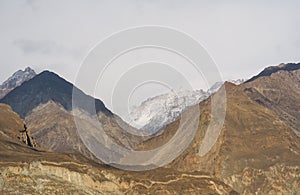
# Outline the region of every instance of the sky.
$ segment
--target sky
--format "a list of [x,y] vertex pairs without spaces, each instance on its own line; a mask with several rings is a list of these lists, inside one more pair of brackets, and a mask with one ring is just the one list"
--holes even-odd
[[[91,50],[100,42],[114,33],[133,27],[148,25],[155,25],[169,27],[188,34],[203,46],[215,62],[224,80],[242,78],[247,79],[261,71],[265,67],[281,63],[294,62],[300,62],[300,1],[293,0],[279,1],[274,0],[264,1],[222,1],[146,0],[68,0],[1,0],[0,5],[0,61],[1,65],[0,80],[2,82],[17,70],[30,66],[38,72],[47,69],[55,72],[71,82],[75,82],[77,74],[82,63]],[[109,98],[97,91],[95,95],[109,105]]]

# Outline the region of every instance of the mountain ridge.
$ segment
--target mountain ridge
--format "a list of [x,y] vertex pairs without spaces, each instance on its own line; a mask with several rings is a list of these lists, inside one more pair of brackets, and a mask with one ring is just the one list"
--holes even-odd
[[[84,101],[91,101],[94,99],[96,112],[100,111],[108,115],[112,114],[105,106],[103,102],[100,100],[92,98],[92,97],[85,94],[68,81],[60,77],[56,74],[47,70],[37,75],[28,82],[24,82],[21,86],[19,86],[8,93],[5,97],[0,100],[0,102],[8,104],[12,107],[12,109],[18,113],[24,119],[32,110],[40,104],[44,104],[51,100],[59,103],[68,111],[72,110],[72,94],[75,89],[77,94],[83,97]],[[85,104],[78,104],[79,108],[84,110],[89,111],[91,110],[83,105]]]
[[[134,108],[130,113],[131,120],[127,120],[128,123],[135,127],[147,132],[151,134],[156,134],[160,132],[164,127],[177,119],[188,107],[193,106],[208,98],[211,95],[219,90],[223,86],[224,82],[217,82],[206,91],[202,90],[197,90],[193,91],[189,90],[176,91],[164,94],[149,98],[141,103],[138,107]],[[237,80],[229,80],[228,82],[239,85],[245,81],[242,78]]]
[[[87,95],[71,83],[60,77],[55,73],[48,71],[44,71],[32,79],[24,83],[7,94],[0,102],[10,105],[14,111],[24,118],[28,127],[31,131],[37,142],[42,146],[57,152],[72,153],[80,153],[93,160],[102,163],[104,163],[89,150],[87,142],[93,139],[94,134],[101,130],[102,134],[98,137],[104,139],[106,135],[115,143],[125,148],[131,148],[148,137],[140,137],[129,132],[137,130],[128,125],[119,117],[106,108],[102,101]],[[99,150],[106,153],[109,147],[101,147]],[[73,93],[76,94],[77,101],[73,102]],[[99,121],[101,125],[95,124]],[[82,140],[82,136],[86,139]]]
[[261,77],[268,76],[270,76],[272,74],[282,70],[290,71],[300,69],[300,63],[288,63],[286,64],[282,63],[277,66],[271,66],[266,68],[258,74],[259,75],[254,76],[245,82],[246,83],[248,83],[257,79]]

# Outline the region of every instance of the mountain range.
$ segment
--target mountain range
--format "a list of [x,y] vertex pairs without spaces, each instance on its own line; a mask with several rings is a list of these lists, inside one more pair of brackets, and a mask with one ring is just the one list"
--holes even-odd
[[[102,102],[85,94],[79,88],[74,88],[82,98],[83,104],[87,100],[94,102],[96,113],[90,113],[90,107],[83,105],[72,109],[72,90],[74,86],[53,72],[45,71],[24,82],[10,91],[5,97],[0,100],[0,161],[1,165],[0,188],[4,193],[63,193],[96,194],[101,193],[110,194],[297,194],[300,190],[300,139],[299,134],[300,98],[300,64],[293,64],[289,63],[267,68],[254,77],[239,85],[226,82],[215,92],[205,96],[206,92],[200,91],[196,94],[182,95],[177,98],[173,96],[165,96],[172,101],[166,106],[157,106],[165,112],[170,113],[172,120],[165,122],[159,134],[141,138],[130,133],[124,127],[134,131],[138,130],[126,124],[120,117],[108,110]],[[103,126],[106,134],[117,143],[125,147],[139,151],[144,150],[151,150],[163,145],[171,140],[182,126],[181,119],[186,118],[183,128],[188,128],[196,124],[197,131],[192,143],[174,160],[163,167],[151,171],[133,172],[116,169],[99,161],[84,144],[78,134],[74,118],[83,121],[85,130],[93,129],[93,124],[88,121],[95,115]],[[214,101],[226,101],[225,120],[221,122],[218,116],[222,111],[220,105],[211,106]],[[24,123],[26,123],[27,138],[36,141],[37,146],[33,147],[25,143],[20,133],[24,132]],[[214,143],[210,150],[204,150],[208,141]],[[217,135],[216,140],[207,139],[207,135]],[[145,105],[151,101],[156,102],[155,98],[145,101]],[[221,98],[226,89],[226,99]],[[149,124],[149,118],[142,124]],[[195,123],[195,119],[199,119],[199,123]],[[153,122],[153,126],[161,123]],[[199,109],[199,113],[193,111]]]
[[[212,176],[202,173],[197,173],[179,172],[175,170],[166,168],[160,168],[153,171],[137,172],[122,171],[109,166],[104,165],[100,162],[87,150],[76,132],[73,121],[73,116],[67,106],[62,105],[66,99],[68,90],[61,88],[71,86],[68,82],[53,73],[47,71],[41,73],[19,87],[14,89],[8,96],[1,100],[7,104],[0,104],[0,120],[1,124],[0,145],[0,188],[2,193],[39,194],[110,194],[142,194],[149,193],[153,194],[176,193],[209,193],[214,194],[218,193],[235,194],[236,192],[230,187],[221,181]],[[103,107],[98,111],[99,119],[109,130],[108,135],[114,136],[118,136],[118,140],[122,145],[122,139],[130,139],[130,144],[134,143],[134,138],[123,131],[119,135],[114,134],[118,129],[118,123],[110,124],[116,119],[111,117],[113,114]],[[29,146],[18,139],[18,135],[24,128],[25,122],[39,145],[35,147]],[[23,101],[25,97],[30,99],[34,103],[29,106],[22,107],[17,101]],[[25,116],[25,121],[7,105],[9,103],[18,111]],[[35,83],[48,83],[46,89],[34,88],[41,86]],[[55,85],[51,85],[51,82],[63,86],[57,90]],[[63,98],[56,98],[55,94],[62,96]],[[48,94],[48,98],[44,96],[41,92]],[[23,108],[26,112],[21,112]]]
[[[225,82],[217,82],[206,91],[202,90],[197,90],[193,91],[189,90],[176,91],[172,91],[169,93],[164,94],[149,98],[133,109],[130,113],[130,120],[126,121],[131,125],[135,127],[143,130],[150,134],[156,134],[168,124],[174,121],[189,107],[195,105],[208,98],[212,94],[218,91]],[[242,79],[237,80],[229,80],[229,82],[239,85],[245,81]]]
[[163,129],[166,125],[172,122],[179,117],[182,112],[188,107],[196,104],[200,102],[209,97],[208,93],[202,90],[195,91],[186,91],[172,92],[164,94],[150,98],[145,101],[141,103],[141,105],[132,110],[129,117],[133,119],[129,124],[138,128],[139,128],[148,133],[153,134],[159,133],[159,131]]
[[[135,129],[125,125],[121,118],[114,114],[106,108],[102,101],[93,98],[85,94],[69,82],[52,72],[44,71],[13,90],[3,98],[0,101],[8,105],[24,119],[34,138],[41,146],[57,152],[76,153],[80,153],[88,157],[98,161],[82,141],[78,132],[74,117],[83,124],[85,129],[93,129],[94,124],[88,120],[93,121],[93,117],[97,117],[103,125],[104,130],[111,139],[125,147],[130,148],[141,141],[139,137],[132,135],[122,128],[126,127],[131,129]],[[79,104],[76,109],[72,108],[72,95],[74,89],[83,103]],[[84,102],[94,101],[96,116],[93,116],[89,107]],[[76,111],[76,116],[73,115]]]
[[[227,101],[226,116],[220,135],[211,150],[203,156],[199,154],[204,141],[205,135],[210,132],[215,132],[218,121],[214,121],[214,116],[211,111],[211,100],[213,96],[219,96],[219,91],[198,105],[201,111],[199,118],[200,122],[196,136],[193,142],[187,150],[167,167],[171,167],[181,171],[203,171],[215,176],[233,188],[233,189],[242,194],[274,194],[279,193],[288,194],[299,193],[298,185],[300,176],[300,137],[293,131],[294,123],[284,122],[276,111],[280,108],[288,109],[285,105],[293,104],[295,108],[290,111],[296,116],[300,116],[299,102],[299,96],[293,96],[294,91],[298,91],[297,88],[292,88],[292,94],[287,93],[283,96],[277,96],[277,108],[270,109],[253,95],[249,93],[249,86],[257,88],[264,86],[268,87],[265,91],[270,90],[277,85],[279,92],[282,89],[281,93],[287,92],[286,86],[299,85],[299,69],[277,71],[269,76],[262,75],[252,81],[244,83],[239,86],[227,82],[224,86],[226,90]],[[155,148],[169,141],[177,131],[180,118],[164,128],[163,133],[142,143],[138,148],[146,150]],[[264,93],[259,97],[262,99],[273,101],[274,93]],[[185,112],[192,117],[193,113]],[[209,121],[214,123],[211,127]],[[294,64],[297,68],[300,64]],[[284,86],[281,89],[278,85]]]

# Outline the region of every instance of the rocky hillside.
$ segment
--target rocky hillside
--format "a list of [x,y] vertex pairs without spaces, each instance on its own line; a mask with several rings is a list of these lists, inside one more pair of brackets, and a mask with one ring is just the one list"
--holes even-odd
[[270,72],[270,76],[264,76],[258,77],[250,82],[245,83],[243,86],[248,95],[256,102],[261,105],[276,112],[279,117],[282,120],[300,136],[300,64],[282,64],[277,67],[272,67],[267,69],[258,75],[265,75]]
[[20,118],[18,114],[12,111],[12,110],[8,105],[2,104],[0,102],[0,134],[3,140],[4,139],[11,139],[22,143],[33,148],[37,147],[36,141],[32,137],[30,129],[27,128],[24,121]]
[[[176,172],[170,169],[161,169],[150,172],[130,172],[122,171],[97,165],[93,166],[86,162],[84,163],[73,157],[64,155],[44,153],[37,158],[44,160],[31,160],[31,162],[1,162],[0,172],[0,184],[1,192],[5,193],[34,194],[221,194],[238,194],[227,185],[211,176],[201,173],[188,173]],[[54,159],[59,157],[59,161]],[[43,157],[47,154],[47,158]]]
[[[91,121],[96,117],[98,117],[107,135],[115,142],[126,148],[131,148],[144,139],[129,133],[122,128],[134,129],[123,122],[119,117],[108,110],[102,102],[87,95],[78,89],[74,87],[83,102],[74,109],[72,107],[72,101],[73,85],[52,72],[44,71],[32,79],[13,90],[0,101],[6,103],[25,120],[29,129],[31,129],[32,134],[36,139],[37,143],[46,148],[59,152],[77,153],[79,152],[90,158],[95,159],[80,138],[74,119],[74,112],[76,112],[76,119],[83,124],[82,128],[92,130],[94,125]],[[89,108],[84,101],[93,101],[96,111],[95,116],[91,113]]]
[[4,104],[0,104],[0,122],[1,136],[4,137],[10,137],[17,138],[19,131],[23,130],[24,126],[24,121],[20,118],[18,114],[12,111],[12,110],[9,105]]
[[[300,138],[272,111],[258,104],[249,97],[242,86],[238,86],[229,83],[225,83],[227,99],[226,103],[227,105],[225,121],[220,134],[216,142],[208,153],[202,155],[201,152],[203,145],[205,134],[210,133],[215,134],[218,122],[218,117],[211,115],[211,97],[199,104],[201,112],[199,117],[200,121],[197,134],[193,142],[187,150],[167,167],[171,167],[177,170],[190,172],[197,171],[202,171],[215,176],[227,184],[240,193],[245,194],[273,194],[277,193],[290,194],[294,194],[300,191],[300,154]],[[169,125],[160,136],[146,141],[137,148],[141,150],[151,149],[170,139],[178,127],[178,120]],[[219,92],[213,95],[218,98]],[[211,126],[208,125],[212,122]]]
[[2,85],[0,85],[0,99],[2,98],[12,90],[17,87],[21,85],[22,83],[31,79],[36,75],[35,71],[29,67],[27,67],[24,71],[20,70],[19,70],[16,72],[10,77],[5,81],[4,81]]
[[39,148],[33,148],[21,143],[17,138],[19,130],[23,128],[23,120],[6,105],[0,104],[0,164],[0,188],[1,194],[101,194],[159,194],[190,193],[194,194],[198,193],[203,194],[237,194],[230,187],[213,177],[203,173],[186,173],[162,168],[154,171],[140,172],[131,172],[118,170],[107,166],[97,164],[82,156],[77,154],[65,154],[52,152]]

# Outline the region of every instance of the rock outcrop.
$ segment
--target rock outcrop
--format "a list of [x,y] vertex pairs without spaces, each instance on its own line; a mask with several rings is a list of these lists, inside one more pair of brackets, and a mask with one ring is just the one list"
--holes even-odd
[[0,188],[2,193],[38,194],[127,194],[221,194],[238,194],[224,183],[212,177],[202,173],[181,173],[166,169],[161,169],[157,171],[149,172],[138,172],[134,173],[97,166],[97,167],[72,161],[68,162],[54,162],[44,161],[36,161],[21,163],[1,163],[0,172]]
[[24,124],[24,129],[20,130],[20,133],[18,137],[20,140],[22,142],[28,146],[30,147],[34,147],[33,148],[37,147],[36,141],[33,138],[31,134],[30,130],[28,130],[26,124]]

